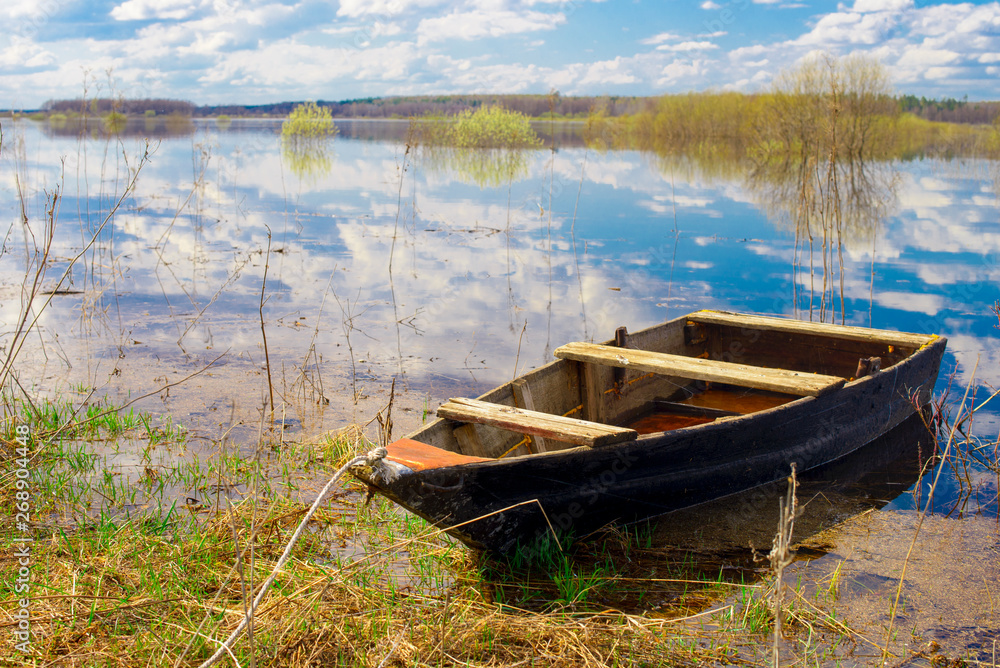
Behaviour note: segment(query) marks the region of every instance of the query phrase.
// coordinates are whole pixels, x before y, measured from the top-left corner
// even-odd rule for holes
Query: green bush
[[[124,113],[112,111],[104,117],[104,123],[108,132],[113,133],[118,133],[124,130],[127,123],[127,117]]]
[[[282,138],[298,140],[319,140],[331,138],[338,132],[333,120],[330,110],[324,107],[320,107],[314,102],[307,102],[296,106],[282,125]]]
[[[532,148],[540,146],[542,142],[532,128],[528,118],[522,113],[506,109],[500,106],[486,106],[473,110],[467,110],[455,116],[451,126],[447,143],[458,148]]]

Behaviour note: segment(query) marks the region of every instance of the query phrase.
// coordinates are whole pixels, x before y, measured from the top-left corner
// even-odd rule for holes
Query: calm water
[[[1000,166],[987,162],[930,160],[868,167],[836,223],[795,229],[796,185],[783,175],[748,175],[735,165],[659,157],[649,152],[588,150],[571,129],[560,129],[557,148],[510,155],[465,156],[406,149],[406,123],[346,122],[327,153],[303,158],[283,154],[276,123],[199,121],[176,136],[154,139],[134,189],[65,284],[41,319],[41,335],[29,339],[20,368],[22,382],[52,393],[83,383],[132,397],[182,378],[223,354],[209,371],[143,403],[213,437],[234,409],[249,426],[268,393],[260,318],[262,281],[267,264],[264,316],[274,389],[300,427],[310,432],[374,415],[394,376],[402,393],[397,428],[407,430],[449,395],[474,396],[552,358],[552,349],[569,340],[607,340],[619,324],[634,330],[699,308],[721,308],[945,335],[950,339],[937,390],[953,382],[958,394],[971,382],[981,399],[1000,381],[1000,331],[990,307],[1000,296]],[[80,136],[25,121],[5,124],[0,176],[6,226],[0,277],[0,315],[5,333],[13,329],[29,240],[20,222],[19,183],[35,235],[41,235],[47,192],[61,190],[49,287],[120,196],[146,148],[139,137]],[[995,440],[1000,423],[987,407],[976,422],[975,433]],[[995,473],[974,472],[985,499],[997,497]]]

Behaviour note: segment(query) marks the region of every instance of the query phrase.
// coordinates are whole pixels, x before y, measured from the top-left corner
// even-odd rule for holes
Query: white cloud
[[[910,28],[915,35],[933,36],[938,35],[947,35],[954,32],[956,25],[961,19],[963,9],[950,5],[942,6],[929,6],[917,11],[908,13],[910,20]]]
[[[961,55],[954,51],[943,49],[926,48],[922,46],[907,47],[897,64],[904,67],[910,67],[923,68],[949,64],[955,62]]]
[[[197,35],[191,44],[179,48],[177,52],[183,55],[192,54],[197,54],[211,56],[215,54],[234,42],[234,34],[224,31],[205,34],[203,33]]]
[[[388,16],[396,16],[414,10],[443,4],[445,0],[341,0],[337,14],[341,16],[356,17],[369,15]]]
[[[122,4],[112,9],[110,14],[115,20],[123,21],[157,19],[178,20],[188,18],[201,9],[203,3],[202,0],[128,0]]]
[[[468,71],[472,66],[470,59],[454,59],[448,56],[437,54],[433,54],[427,57],[427,61],[428,65],[435,69],[442,70],[447,70]]]
[[[856,12],[873,12],[884,11],[899,12],[913,7],[913,0],[856,0],[852,9]]]
[[[596,62],[590,65],[584,77],[578,82],[580,86],[597,85],[618,85],[634,83],[639,80],[631,70],[631,63],[620,57],[613,60]]]
[[[707,10],[711,11],[721,9],[721,5],[720,5],[712,0],[706,0],[700,4],[700,9]]]
[[[651,45],[662,44],[662,43],[670,40],[681,39],[679,34],[667,32],[663,32],[651,37],[640,40],[640,43],[646,45]]]
[[[707,50],[720,48],[716,44],[706,41],[686,41],[675,45],[659,45],[656,50],[675,52],[682,52]]]
[[[737,48],[729,52],[729,56],[730,60],[736,62],[744,59],[748,56],[758,56],[762,54],[771,52],[775,48],[773,47],[758,44],[753,46]]]
[[[19,38],[14,38],[12,45],[0,50],[0,67],[10,70],[19,69],[33,69],[48,66],[56,61],[55,55],[38,45]]]
[[[925,78],[931,80],[951,80],[957,78],[962,72],[962,68],[952,67],[930,67],[925,70],[924,75]]]
[[[355,47],[367,47],[375,38],[399,35],[403,32],[402,24],[395,22],[385,22],[377,20],[369,24],[356,24],[331,28],[323,28],[322,33],[336,37],[345,37],[347,43]]]
[[[563,13],[551,14],[537,11],[517,12],[506,10],[488,12],[479,10],[465,12],[455,11],[446,16],[422,19],[417,27],[418,43],[422,45],[433,42],[440,42],[455,39],[472,40],[487,37],[499,37],[507,35],[544,30],[550,30],[567,21]]]
[[[314,91],[333,86],[338,79],[355,79],[367,82],[393,81],[409,76],[420,57],[414,44],[407,42],[360,50],[319,47],[288,40],[272,44],[251,52],[243,51],[227,55],[221,62],[204,72],[199,81],[207,86],[230,82],[237,88],[262,86],[266,87],[305,86]]]
[[[835,13],[822,17],[811,31],[794,40],[794,44],[832,47],[838,44],[853,44],[872,45],[882,42],[895,25],[898,19],[887,14],[877,13],[855,13]]]
[[[960,20],[955,27],[956,32],[965,34],[974,33],[985,33],[995,35],[1000,27],[1000,7],[995,3],[991,6],[985,6],[977,7],[969,14]]]
[[[705,62],[701,60],[676,59],[663,67],[660,73],[661,77],[656,84],[659,86],[671,86],[682,79],[689,78],[694,78],[703,75],[707,69]]]
[[[566,86],[551,83],[553,75],[552,70],[534,65],[502,64],[500,65],[484,65],[463,69],[457,67],[448,73],[448,85],[456,90],[478,92],[507,91],[517,93],[536,88],[548,89],[553,86],[563,90]],[[440,89],[440,83],[436,83],[430,88],[411,87],[398,92],[417,93],[429,93]]]
[[[31,16],[36,16],[44,11],[44,4],[40,3],[36,0],[6,0],[0,8],[0,17],[7,19],[16,19]]]

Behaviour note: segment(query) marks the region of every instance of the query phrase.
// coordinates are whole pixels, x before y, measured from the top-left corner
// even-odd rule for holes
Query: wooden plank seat
[[[917,349],[933,341],[938,336],[916,334],[887,330],[813,322],[809,322],[783,318],[740,314],[722,311],[702,310],[689,315],[687,319],[692,322],[730,326],[754,330],[763,330],[783,332],[793,334],[820,335],[843,340],[875,342],[909,348]]]
[[[691,379],[731,384],[737,386],[768,390],[801,396],[816,396],[840,387],[847,381],[843,378],[833,376],[773,368],[759,367],[727,362],[597,344],[574,342],[558,347],[553,354],[558,358],[599,365],[611,366]]]
[[[457,421],[484,424],[507,430],[575,444],[596,447],[636,439],[638,434],[635,430],[498,404],[465,398],[453,398],[439,406],[437,416]]]

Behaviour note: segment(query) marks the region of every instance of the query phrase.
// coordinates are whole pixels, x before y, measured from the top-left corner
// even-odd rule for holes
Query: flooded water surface
[[[236,424],[234,435],[247,443],[258,431],[270,393],[291,429],[310,434],[372,419],[396,378],[396,434],[415,428],[450,396],[475,396],[551,359],[554,348],[569,341],[604,341],[622,324],[634,331],[701,308],[726,309],[941,335],[949,339],[936,391],[956,403],[968,386],[979,403],[1000,383],[1000,329],[991,308],[1000,297],[1000,170],[992,161],[930,160],[866,165],[844,173],[834,206],[818,217],[803,214],[815,205],[792,175],[703,159],[587,148],[577,126],[562,126],[536,151],[466,153],[429,150],[410,141],[406,122],[344,121],[328,149],[305,156],[282,150],[279,123],[235,120],[226,126],[201,120],[145,142],[137,132],[120,137],[64,131],[26,121],[4,124],[0,185],[7,224],[0,267],[0,320],[6,333],[16,329],[23,281],[56,191],[55,240],[45,281],[52,300],[20,355],[20,384],[53,395],[91,386],[120,399],[150,393],[138,406],[185,425],[207,444]],[[906,546],[883,544],[891,526],[911,528],[933,469],[878,487],[878,499],[846,507],[815,531],[878,507],[824,538],[823,557],[802,569],[817,568],[834,554],[845,564],[842,592],[855,591],[856,615],[874,628],[886,621],[859,602],[885,578],[896,577]],[[961,553],[996,559],[998,474],[995,468],[1000,406],[986,405],[966,431],[984,447],[943,469],[926,534],[930,543],[960,534]],[[976,614],[954,616],[954,625],[927,622],[944,643],[968,626],[971,639],[999,626],[1000,590],[996,567],[956,560],[954,577],[974,580]],[[906,630],[937,613],[947,617],[956,593],[924,594],[912,592]],[[953,572],[926,560],[914,568],[915,578]],[[56,278],[84,248],[88,250],[58,287]],[[920,608],[920,594],[937,607]],[[120,198],[118,213],[101,227]]]

